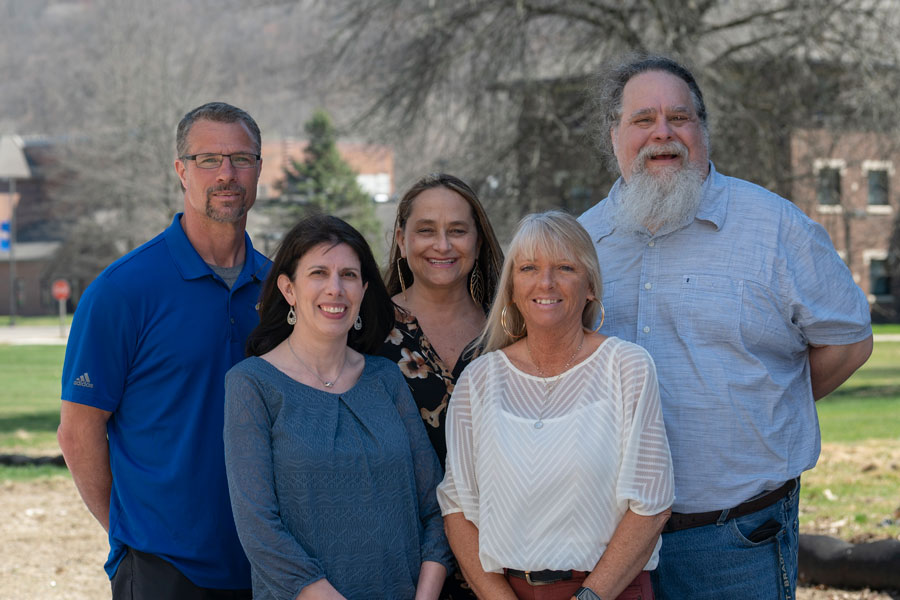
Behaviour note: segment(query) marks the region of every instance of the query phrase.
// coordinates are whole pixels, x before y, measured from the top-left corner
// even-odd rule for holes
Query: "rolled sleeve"
[[[862,290],[853,280],[851,272],[836,252],[826,231],[817,223],[806,220],[793,223],[787,239],[794,241],[791,245],[792,254],[788,258],[790,279],[787,283],[787,297],[792,298],[792,320],[801,330],[809,343],[815,345],[847,345],[866,339],[871,333],[870,312],[868,302]]]

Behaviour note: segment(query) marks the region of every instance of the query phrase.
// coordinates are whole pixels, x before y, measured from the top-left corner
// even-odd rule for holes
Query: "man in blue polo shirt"
[[[189,112],[178,125],[175,168],[184,189],[184,209],[163,233],[111,264],[85,291],[74,316],[62,377],[62,405],[58,441],[84,503],[108,533],[111,550],[105,567],[112,581],[113,599],[250,599],[250,567],[236,535],[229,499],[223,457],[224,374],[243,357],[244,340],[258,322],[256,305],[270,262],[253,248],[245,230],[247,213],[254,203],[261,164],[259,127],[248,113],[224,103],[208,103]]]
[[[800,473],[815,466],[821,444],[815,402],[838,387],[867,359],[873,347],[867,299],[835,251],[826,232],[790,202],[748,182],[719,173],[710,161],[706,106],[698,84],[688,69],[665,57],[647,57],[608,69],[599,88],[600,131],[610,162],[622,173],[607,197],[579,218],[593,238],[603,272],[606,319],[600,332],[637,343],[650,352],[657,368],[663,412],[676,477],[673,514],[663,531],[659,565],[652,576],[657,600],[784,599],[795,597],[798,562],[798,502]]]

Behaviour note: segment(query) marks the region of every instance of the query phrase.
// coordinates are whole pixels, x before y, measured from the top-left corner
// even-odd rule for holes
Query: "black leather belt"
[[[748,501],[728,510],[726,521],[756,512],[773,504],[795,489],[798,479],[791,479],[777,489],[758,498]],[[708,525],[718,522],[724,510],[717,510],[701,513],[673,513],[663,529],[664,533]]]
[[[563,581],[567,581],[579,576],[586,576],[586,572],[570,570],[561,571],[553,570],[529,571],[522,571],[514,569],[505,569],[507,576],[523,579],[532,586],[546,585]]]

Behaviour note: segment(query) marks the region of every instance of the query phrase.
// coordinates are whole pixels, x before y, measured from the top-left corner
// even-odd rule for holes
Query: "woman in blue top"
[[[364,354],[378,348],[392,324],[392,306],[367,243],[357,231],[338,218],[320,215],[303,219],[285,236],[265,285],[260,307],[261,323],[247,341],[248,358],[233,368],[226,377],[225,422],[225,451],[230,493],[238,534],[251,564],[254,599],[437,599],[451,559],[434,490],[441,477],[440,467],[406,383],[396,365],[385,359]]]

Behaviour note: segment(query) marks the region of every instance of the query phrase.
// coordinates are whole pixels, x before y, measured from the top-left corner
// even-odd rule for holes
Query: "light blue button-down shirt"
[[[675,512],[692,513],[733,507],[766,490],[774,489],[815,465],[820,449],[820,435],[810,380],[808,345],[844,345],[864,340],[872,333],[867,300],[836,252],[826,231],[791,203],[752,183],[719,174],[711,164],[697,216],[676,227],[650,234],[617,232],[612,219],[623,181],[618,180],[606,198],[578,218],[594,239],[603,276],[606,317],[601,333],[635,342],[648,350],[657,366],[663,410],[675,471]]]

